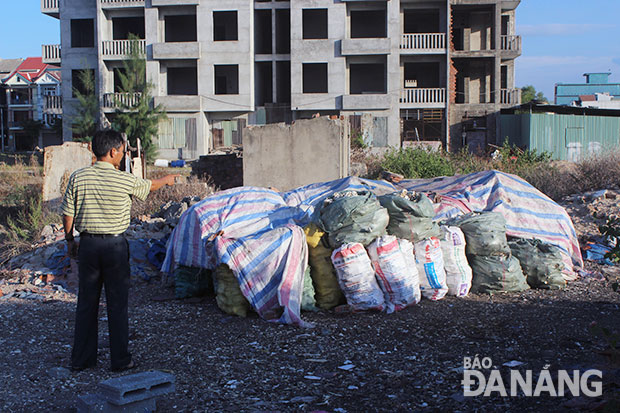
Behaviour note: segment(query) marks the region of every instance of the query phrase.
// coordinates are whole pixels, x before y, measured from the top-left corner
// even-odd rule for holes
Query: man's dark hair
[[[124,141],[121,133],[111,129],[107,130],[100,130],[95,133],[92,142],[92,150],[96,157],[99,158],[104,156],[113,148],[120,148]]]

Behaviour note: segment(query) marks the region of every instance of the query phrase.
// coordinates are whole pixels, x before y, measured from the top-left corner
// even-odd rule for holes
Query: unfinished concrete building
[[[500,108],[520,104],[520,92],[514,88],[514,59],[521,53],[520,37],[515,35],[515,11],[519,0],[395,0],[385,1],[335,0],[208,0],[41,0],[43,12],[60,19],[63,79],[77,80],[76,71],[88,68],[96,73],[97,92],[105,119],[112,120],[117,100],[133,98],[119,94],[118,74],[128,53],[130,33],[138,36],[147,60],[147,78],[154,86],[154,103],[165,106],[169,119],[160,125],[158,144],[161,156],[169,158],[194,158],[219,147],[241,143],[243,126],[307,118],[316,115],[349,115],[368,143],[377,147],[406,145],[412,141],[440,141],[448,150],[456,150],[465,144],[480,150],[499,141],[497,115]],[[63,82],[65,139],[71,139],[71,116],[73,82]]]

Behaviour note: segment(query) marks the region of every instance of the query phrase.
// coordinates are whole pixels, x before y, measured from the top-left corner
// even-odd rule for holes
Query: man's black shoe
[[[136,368],[139,365],[132,360],[130,363],[124,366],[110,369],[113,372],[121,372]]]
[[[70,369],[73,372],[78,372],[91,368],[96,367],[93,365],[88,365],[84,366],[71,366]]]

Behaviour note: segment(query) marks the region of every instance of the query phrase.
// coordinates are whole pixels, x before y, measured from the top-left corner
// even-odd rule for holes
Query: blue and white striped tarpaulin
[[[563,252],[565,268],[564,273],[569,279],[574,276],[573,266],[584,266],[576,233],[571,219],[563,208],[524,180],[514,175],[496,171],[484,171],[466,175],[418,180],[403,180],[396,187],[440,196],[440,202],[435,205],[436,214],[435,219],[440,220],[471,212],[492,211],[501,213],[506,220],[507,235],[522,238],[535,238],[558,246]]]

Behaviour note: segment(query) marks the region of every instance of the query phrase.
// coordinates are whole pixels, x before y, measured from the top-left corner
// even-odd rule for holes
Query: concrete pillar
[[[400,15],[400,0],[387,1],[387,23],[388,37],[390,40],[390,49],[391,53],[387,57],[387,93],[390,95],[391,109],[388,113],[387,127],[388,137],[387,146],[400,147],[401,143],[401,129],[399,103],[400,91],[403,87],[401,80],[400,55],[400,40],[402,32],[399,25]]]
[[[470,51],[471,49],[471,27],[467,27],[463,29],[463,50],[466,51]]]
[[[147,7],[144,11],[146,47],[147,52],[146,61],[146,75],[147,81],[153,83],[153,89],[152,94],[156,96],[160,95],[161,86],[160,88],[159,61],[154,61],[152,57],[152,44],[163,41],[163,33],[159,34],[159,28],[160,24],[159,19],[159,9],[156,7]]]
[[[277,34],[276,27],[277,23],[276,18],[276,10],[272,8],[271,11],[271,18],[272,40],[272,59],[277,53],[277,39],[276,32]],[[272,97],[271,101],[276,103],[277,99],[277,81],[276,64],[275,59],[271,61],[272,71]]]
[[[471,99],[470,98],[470,87],[471,77],[469,76],[464,76],[463,78],[463,82],[464,86],[463,89],[464,99],[463,103],[465,104],[469,104]]]
[[[496,105],[497,110],[499,110],[500,99],[501,93],[501,2],[497,2],[494,7],[494,36],[495,52],[494,67],[492,72],[494,75],[494,81],[492,90],[494,94],[494,102]]]

